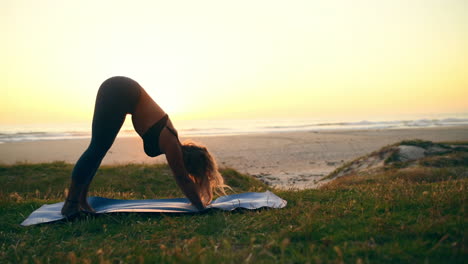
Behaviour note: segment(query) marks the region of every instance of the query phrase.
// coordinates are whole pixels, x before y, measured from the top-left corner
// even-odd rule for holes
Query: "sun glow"
[[[115,75],[127,76],[137,80],[163,108],[175,119],[207,119],[345,115],[358,116],[468,111],[468,68],[464,64],[468,59],[468,26],[466,1],[322,1],[296,1],[292,3],[265,1],[204,1],[177,3],[162,1],[141,1],[127,2],[105,1],[82,1],[78,4],[56,1],[6,1],[0,12],[3,21],[0,26],[3,33],[1,70],[0,83],[6,91],[0,100],[0,123],[90,121],[97,89],[104,80]]]

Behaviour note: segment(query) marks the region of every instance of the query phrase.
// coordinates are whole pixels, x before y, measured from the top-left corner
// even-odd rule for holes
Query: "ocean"
[[[458,114],[450,116],[444,115],[440,115],[435,119],[432,115],[430,118],[398,119],[382,119],[353,121],[323,120],[302,118],[280,119],[254,119],[232,120],[207,120],[173,121],[174,124],[178,131],[180,136],[210,136],[229,135],[284,132],[301,131],[319,131],[328,130],[391,129],[411,128],[442,127],[468,125],[468,113],[466,114]],[[20,142],[46,140],[81,139],[91,137],[91,122],[87,123],[51,124],[4,125],[0,125],[0,144],[10,142]],[[131,137],[138,136],[133,128],[129,117],[127,119],[117,137]]]

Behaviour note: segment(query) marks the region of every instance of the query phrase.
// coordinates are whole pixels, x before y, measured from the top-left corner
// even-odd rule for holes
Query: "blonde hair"
[[[214,158],[203,145],[190,141],[184,141],[181,146],[183,154],[184,164],[188,172],[194,181],[200,188],[201,192],[200,195],[205,204],[208,204],[213,199],[213,192],[218,195],[226,195],[225,188],[231,188],[225,184],[222,176],[218,170],[218,166]]]

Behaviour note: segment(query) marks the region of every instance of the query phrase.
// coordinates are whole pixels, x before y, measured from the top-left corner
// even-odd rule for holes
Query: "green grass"
[[[62,201],[73,165],[61,163],[43,164],[22,164],[0,167],[0,263],[307,263],[463,263],[468,259],[467,242],[467,190],[468,184],[466,167],[424,168],[410,168],[382,172],[380,175],[343,177],[336,180],[319,190],[287,191],[272,190],[289,203],[285,209],[240,210],[232,212],[212,211],[201,214],[110,214],[84,218],[73,221],[25,227],[19,225],[31,212],[43,204]],[[167,167],[159,165],[130,165],[120,166],[103,166],[98,172],[91,188],[91,195],[127,199],[182,197]],[[221,172],[236,192],[262,191],[269,188],[254,178],[239,173],[231,169],[225,169]]]

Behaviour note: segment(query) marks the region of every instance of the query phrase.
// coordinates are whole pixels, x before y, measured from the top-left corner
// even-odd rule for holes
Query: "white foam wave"
[[[190,124],[181,124],[178,128],[180,136],[206,136],[221,135],[244,134],[261,133],[280,132],[303,131],[341,130],[364,129],[388,129],[411,128],[436,127],[468,125],[468,118],[453,118],[431,119],[427,119],[403,120],[377,121],[371,121],[365,120],[354,122],[313,122],[304,120],[240,120],[228,122],[224,120],[219,122],[212,121],[205,123],[190,122]],[[61,132],[56,126],[48,130],[42,127],[42,131],[33,131],[21,129],[11,129],[4,130],[0,127],[0,144],[11,142],[21,142],[45,140],[79,139],[91,137],[91,132],[83,129],[70,132]],[[122,137],[137,136],[136,132],[131,129],[122,129],[118,136]],[[64,128],[69,126],[64,125]]]

